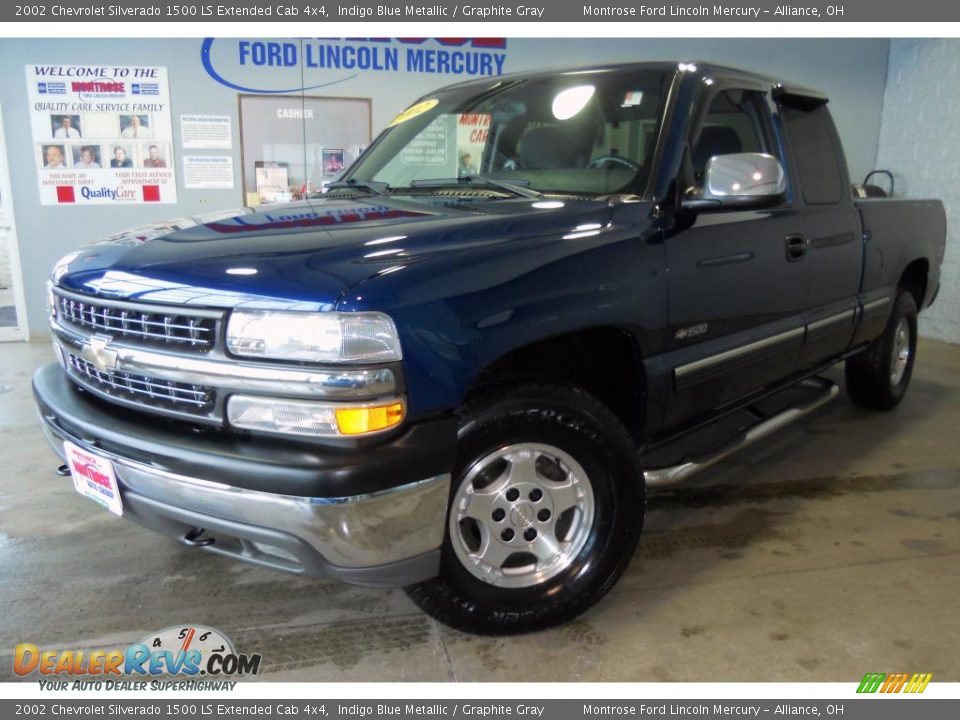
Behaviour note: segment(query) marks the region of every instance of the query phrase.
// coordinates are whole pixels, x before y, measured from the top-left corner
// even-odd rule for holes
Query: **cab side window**
[[[707,162],[712,156],[741,153],[769,153],[774,155],[766,121],[767,113],[762,92],[738,90],[725,90],[716,95],[711,102],[698,138],[694,145],[691,159],[696,183],[701,183]]]
[[[792,146],[802,195],[806,204],[811,205],[837,204],[843,200],[845,183],[840,161],[842,150],[837,144],[836,133],[828,110],[825,105],[809,111],[786,107],[781,110],[788,136]]]

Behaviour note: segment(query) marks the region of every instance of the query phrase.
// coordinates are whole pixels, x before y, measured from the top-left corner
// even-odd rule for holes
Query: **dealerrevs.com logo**
[[[260,670],[261,654],[237,654],[231,641],[217,629],[196,625],[173,627],[154,633],[127,647],[84,650],[42,649],[30,642],[16,645],[14,653],[14,672],[21,677],[37,675],[45,679],[103,681],[120,689],[122,683],[112,682],[116,678],[127,678],[168,676],[195,679],[199,676],[212,679],[257,675]],[[52,689],[67,689],[68,682],[43,682]],[[164,689],[167,683],[151,683],[151,689]]]

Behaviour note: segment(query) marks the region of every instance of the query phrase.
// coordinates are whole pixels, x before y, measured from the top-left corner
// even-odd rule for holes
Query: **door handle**
[[[785,237],[786,247],[786,256],[788,261],[793,262],[801,260],[806,256],[809,245],[809,240],[801,234],[792,234]]]

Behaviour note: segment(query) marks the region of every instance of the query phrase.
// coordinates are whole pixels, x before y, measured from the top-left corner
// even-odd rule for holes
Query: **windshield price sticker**
[[[389,123],[388,127],[392,127],[398,125],[425,113],[434,108],[440,102],[436,99],[430,99],[414,104],[399,114]]]

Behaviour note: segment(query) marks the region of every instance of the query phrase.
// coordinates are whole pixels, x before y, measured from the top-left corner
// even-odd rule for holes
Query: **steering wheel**
[[[595,169],[608,167],[611,165],[620,165],[636,172],[640,170],[641,166],[637,163],[625,157],[617,155],[603,155],[593,159],[588,163],[587,168]]]

